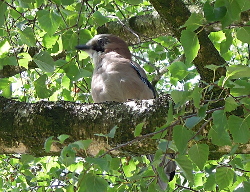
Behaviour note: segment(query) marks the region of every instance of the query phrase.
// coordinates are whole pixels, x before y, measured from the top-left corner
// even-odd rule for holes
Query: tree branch
[[[172,138],[172,128],[181,122],[179,119],[174,120],[171,125],[166,125],[170,99],[167,95],[155,100],[131,101],[124,103],[108,102],[97,104],[85,104],[61,101],[57,102],[50,102],[42,101],[35,103],[24,103],[0,97],[0,138],[1,142],[0,149],[0,153],[30,153],[39,156],[58,154],[62,146],[57,145],[53,145],[51,153],[45,153],[43,148],[45,140],[49,137],[54,136],[56,137],[62,134],[67,134],[71,136],[68,142],[80,140],[93,139],[91,145],[87,151],[87,155],[96,155],[101,149],[114,155],[131,154],[135,155],[150,154],[154,153],[157,147],[155,140],[150,138],[154,135],[167,131],[167,137]],[[213,145],[209,139],[202,140],[215,150],[210,150],[210,159],[226,153],[228,153],[231,149],[230,145],[215,149]],[[114,138],[108,138],[97,136],[95,134],[108,134],[114,126],[118,126]],[[141,133],[141,136],[135,137],[134,132],[136,125],[144,121],[144,126]],[[239,147],[238,153],[249,153],[250,144],[246,144]],[[191,114],[187,116],[179,117],[182,121],[197,114]],[[154,127],[163,127],[160,131],[156,131]],[[202,129],[208,128],[203,125]],[[211,113],[210,109],[207,114]]]
[[[71,141],[86,139],[92,139],[94,146],[87,152],[90,154],[97,154],[101,149],[106,150],[128,141],[134,139],[134,129],[136,125],[144,121],[145,125],[142,134],[154,132],[154,127],[160,126],[164,124],[166,120],[166,116],[168,109],[168,97],[164,97],[158,100],[132,101],[125,103],[108,102],[97,104],[84,104],[61,101],[59,102],[47,102],[43,101],[35,103],[24,103],[0,97],[0,136],[1,142],[0,153],[33,153],[37,155],[44,154],[43,146],[46,139],[51,136],[58,136],[62,134],[67,134],[71,136]],[[107,139],[103,137],[94,136],[99,133],[106,134],[115,126],[119,126],[114,139]],[[124,151],[131,151],[134,153],[144,153],[137,143],[137,147],[131,145],[123,148]],[[155,149],[155,141],[151,142],[153,149],[151,151]],[[59,148],[54,146],[53,151],[58,152]]]

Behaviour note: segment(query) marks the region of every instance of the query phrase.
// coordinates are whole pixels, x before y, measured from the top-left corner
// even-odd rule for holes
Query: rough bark
[[[207,65],[212,65],[210,64],[218,65],[222,65],[226,63],[224,59],[220,55],[208,37],[208,33],[204,30],[201,30],[198,34],[199,41],[200,45],[200,49],[198,54],[194,61],[195,67],[196,65],[197,70],[200,75],[202,80],[206,82],[213,82],[213,79],[217,80],[223,75],[225,75],[225,68],[220,68],[217,72],[214,78],[214,72],[204,67]],[[166,24],[164,28],[170,29],[178,40],[180,40],[182,28],[181,28],[185,23],[188,19],[191,14],[185,4],[180,0],[171,0],[167,1],[163,0],[149,0]]]
[[[172,31],[163,27],[166,25],[164,20],[156,13],[152,13],[154,14],[148,14],[144,15],[134,16],[130,18],[125,21],[110,22],[96,29],[99,34],[104,34],[104,33],[117,35],[126,40],[129,45],[137,44],[141,42],[145,42],[157,37],[162,36],[164,36],[173,35]],[[138,39],[136,35],[139,35],[139,41]]]
[[[35,103],[25,103],[7,99],[0,97],[0,138],[1,140],[0,153],[32,153],[38,155],[44,155],[43,145],[46,139],[51,136],[58,136],[61,134],[67,134],[71,136],[71,141],[75,141],[83,139],[94,139],[94,145],[88,153],[92,155],[97,153],[101,149],[107,150],[118,145],[134,139],[133,132],[136,125],[141,122],[145,121],[145,126],[141,134],[153,133],[155,127],[163,125],[166,120],[166,116],[168,109],[168,100],[167,98],[156,101],[152,100],[142,101],[133,101],[125,103],[120,103],[110,102],[98,104],[83,104],[63,101],[55,102],[47,102],[43,101]],[[134,145],[127,145],[123,150],[128,152],[137,153],[146,153],[146,148],[140,148],[138,144]],[[107,139],[103,137],[94,136],[97,134],[107,134],[115,126],[119,126],[114,139]],[[54,152],[59,151],[55,147]],[[151,152],[149,147],[147,153]],[[150,145],[154,145],[153,141]]]
[[[50,102],[42,101],[35,103],[28,103],[18,102],[13,100],[0,97],[0,153],[30,153],[39,156],[58,154],[61,146],[57,145],[53,145],[51,153],[45,153],[44,147],[44,143],[47,138],[51,136],[57,137],[62,134],[66,134],[70,135],[69,142],[88,139],[92,139],[93,141],[90,147],[87,151],[87,155],[95,155],[101,150],[107,151],[118,146],[117,150],[112,150],[111,154],[116,155],[123,155],[125,154],[138,155],[154,153],[156,149],[156,140],[150,139],[156,128],[166,124],[169,107],[169,97],[165,96],[155,100],[133,101],[125,103],[108,102],[97,104],[85,104],[61,101],[57,102]],[[210,158],[215,159],[230,151],[231,147],[227,146],[221,147],[214,146],[209,139],[201,141],[209,144],[210,150]],[[142,136],[135,138],[134,131],[137,123],[145,122],[142,132]],[[114,126],[118,126],[114,138],[107,138],[94,135],[96,134],[107,134]],[[166,127],[167,137],[171,139],[172,127],[180,122],[178,119],[170,126]],[[239,147],[238,153],[249,153],[250,143]],[[124,146],[119,148],[119,144]],[[135,142],[130,142],[135,139]],[[129,144],[122,145],[129,142]]]

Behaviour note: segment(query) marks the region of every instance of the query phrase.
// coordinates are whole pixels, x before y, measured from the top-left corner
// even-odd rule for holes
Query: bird
[[[146,99],[153,99],[157,96],[154,88],[147,78],[145,71],[136,62],[132,61],[131,53],[126,42],[122,39],[114,35],[110,34],[100,34],[95,36],[84,45],[80,45],[76,46],[76,49],[83,50],[89,54],[93,61],[94,69],[91,84],[91,94],[94,102],[98,103],[108,101],[124,102],[135,99],[139,100]]]
[[[93,99],[95,103],[99,103],[108,101],[125,102],[129,100],[155,99],[157,94],[153,86],[148,80],[145,72],[138,63],[132,61],[132,55],[129,49],[127,44],[124,40],[117,36],[110,34],[100,34],[96,35],[84,45],[77,45],[76,49],[86,51],[93,60],[94,68],[91,84],[91,94]],[[170,156],[167,159],[165,155],[162,159],[161,165],[164,169],[170,181],[172,180],[175,174],[175,170],[176,166],[175,162],[171,160],[175,157]],[[164,182],[158,177],[157,179],[160,187],[165,190],[167,184]],[[154,155],[146,155],[150,162],[154,162]],[[155,166],[153,169],[156,172]]]

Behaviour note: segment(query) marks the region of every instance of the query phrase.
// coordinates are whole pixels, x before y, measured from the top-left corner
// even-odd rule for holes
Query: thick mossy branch
[[[132,101],[125,103],[108,102],[99,104],[83,104],[63,101],[55,102],[47,102],[43,101],[31,104],[27,103],[19,102],[0,97],[0,136],[1,142],[0,153],[11,152],[27,152],[39,155],[44,154],[43,146],[46,139],[51,136],[58,136],[62,134],[67,134],[71,136],[71,140],[74,141],[82,139],[92,139],[98,143],[106,143],[106,138],[95,136],[95,134],[107,134],[114,126],[118,126],[114,139],[108,139],[107,146],[101,146],[102,149],[109,149],[120,144],[134,139],[134,129],[137,124],[141,122],[145,122],[145,126],[141,134],[145,134],[156,131],[153,128],[163,125],[166,121],[169,98],[162,98],[158,100]],[[11,147],[21,143],[27,148],[21,151],[15,150],[11,151]],[[99,146],[96,152],[89,152],[94,154],[98,152]],[[143,152],[144,148],[137,151]],[[122,149],[126,151],[126,146]]]
[[[156,100],[131,101],[124,103],[108,102],[97,104],[86,104],[62,101],[54,102],[49,102],[43,101],[35,103],[24,103],[0,97],[0,153],[30,153],[39,156],[49,155],[44,151],[44,143],[47,138],[52,136],[56,137],[62,134],[70,135],[68,142],[72,142],[80,140],[92,139],[93,141],[91,145],[87,151],[87,155],[96,155],[101,150],[107,151],[116,148],[110,152],[115,155],[129,154],[136,155],[155,153],[156,147],[156,140],[150,138],[156,133],[156,127],[164,126],[161,128],[167,131],[162,135],[166,134],[166,138],[172,140],[172,129],[175,125],[180,124],[186,119],[196,114],[180,117],[168,125],[164,127],[167,121],[167,117],[169,109],[170,98],[167,95]],[[210,150],[210,158],[214,159],[221,155],[230,152],[231,146],[224,146],[220,147],[212,144],[209,137],[199,142],[209,144]],[[118,126],[114,138],[108,138],[95,135],[97,134],[108,134],[114,126]],[[144,126],[141,133],[141,136],[135,137],[134,132],[136,125],[144,121]],[[249,144],[239,146],[237,153],[249,153]],[[57,145],[53,145],[51,154],[58,154],[61,146]],[[206,126],[204,131],[208,132],[210,128]]]

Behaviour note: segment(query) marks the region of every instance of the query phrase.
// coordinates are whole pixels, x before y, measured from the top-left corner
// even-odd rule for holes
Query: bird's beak
[[[91,46],[87,45],[77,45],[75,48],[79,50],[90,50],[91,48]]]

